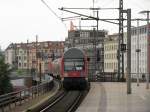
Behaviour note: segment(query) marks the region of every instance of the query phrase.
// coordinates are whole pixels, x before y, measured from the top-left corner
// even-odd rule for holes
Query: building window
[[[28,66],[26,65],[28,64],[24,63],[24,67]]]
[[[26,58],[28,57],[24,56],[24,60],[28,59]]]
[[[21,56],[18,56],[18,59],[21,60]]]
[[[19,67],[21,67],[21,63],[19,63]]]
[[[25,54],[28,52],[25,50],[24,53]]]

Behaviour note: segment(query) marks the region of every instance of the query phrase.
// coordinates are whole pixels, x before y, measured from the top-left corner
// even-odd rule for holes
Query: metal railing
[[[101,74],[101,73],[96,75],[92,75],[92,77],[89,77],[92,79],[96,81],[107,82],[118,82],[118,78],[117,77],[118,73],[116,72],[107,72],[109,73],[105,73]],[[133,82],[137,82],[137,78],[139,81],[140,82],[146,82],[148,74],[150,77],[150,74],[148,73],[140,72],[142,73],[130,73],[131,75],[131,81]],[[124,77],[125,81],[127,76],[127,75],[125,72]]]
[[[51,90],[54,84],[53,85],[53,80],[50,80],[52,81],[42,83],[38,85],[34,86],[30,87],[32,88],[27,88],[20,91],[14,92],[13,92],[6,94],[0,96],[0,112],[5,112],[6,109],[9,110],[13,107],[11,106],[15,107],[14,106],[20,105],[27,101],[31,99],[33,99],[41,95],[42,95]]]

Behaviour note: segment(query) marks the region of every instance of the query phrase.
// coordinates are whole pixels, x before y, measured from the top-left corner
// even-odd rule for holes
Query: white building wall
[[[15,59],[15,51],[12,49],[7,49],[5,52],[5,63],[7,63],[11,66],[12,66]]]
[[[107,72],[118,72],[118,61],[117,57],[118,45],[118,37],[115,33],[115,35],[112,35],[112,39],[115,39],[111,41],[105,41],[104,44],[104,71]],[[127,63],[127,51],[124,51],[124,73],[126,73]],[[127,44],[127,33],[124,33],[124,44]],[[122,58],[120,61],[120,65],[122,68]]]
[[[145,28],[142,26],[142,27],[139,27],[139,30],[137,30],[137,28],[133,30],[136,30],[136,31],[141,31],[139,32],[139,48],[141,51],[139,52],[139,76],[140,76],[140,78],[142,78],[142,74],[144,74],[147,73],[147,65],[148,63],[147,63],[147,33],[146,32],[142,32],[142,30],[140,30],[141,29]],[[137,59],[137,53],[136,50],[138,48],[138,40],[137,39],[138,39],[138,33],[134,34],[134,35],[131,35],[131,73],[132,73],[132,78],[137,78],[137,71],[138,69],[137,69],[138,67],[137,67],[138,65],[137,65],[138,59]],[[133,32],[133,31],[132,32]],[[132,33],[133,34],[133,33]]]
[[[117,54],[118,44],[118,40],[111,40],[113,41],[108,40],[107,42],[107,39],[104,43],[104,72],[113,72],[111,73],[116,72],[117,72],[118,66]]]

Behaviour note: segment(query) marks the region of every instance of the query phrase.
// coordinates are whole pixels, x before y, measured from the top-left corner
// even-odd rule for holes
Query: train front
[[[63,87],[68,90],[71,89],[78,89],[82,90],[86,88],[87,86],[87,59],[84,53],[79,49],[75,48],[71,48],[69,49],[64,53],[61,64],[62,65],[61,68],[61,76],[63,80]]]

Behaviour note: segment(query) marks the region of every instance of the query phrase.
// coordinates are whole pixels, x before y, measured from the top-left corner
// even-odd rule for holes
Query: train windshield
[[[64,70],[67,71],[79,71],[84,69],[84,59],[64,59]]]

